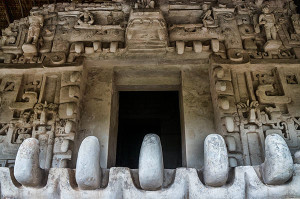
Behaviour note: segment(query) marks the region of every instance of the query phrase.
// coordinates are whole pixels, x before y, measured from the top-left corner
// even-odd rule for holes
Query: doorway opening
[[[182,166],[182,156],[180,118],[179,99],[179,95],[177,91],[134,91],[130,92],[124,91],[119,92],[119,119],[117,145],[116,167],[128,167],[132,169],[137,169],[138,165],[140,149],[143,139],[146,134],[153,133],[157,134],[160,138],[163,152],[164,168],[169,169],[173,169]]]

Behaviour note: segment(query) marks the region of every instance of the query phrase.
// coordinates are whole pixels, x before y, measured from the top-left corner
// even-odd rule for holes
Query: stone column
[[[182,107],[181,113],[182,117],[181,121],[182,135],[183,145],[182,143],[183,153],[183,166],[192,167],[199,169],[203,166],[204,142],[206,136],[210,134],[215,133],[213,121],[213,109],[211,99],[209,86],[209,82],[208,65],[199,65],[201,66],[191,67],[182,70],[182,96],[181,101]]]
[[[89,62],[84,64],[89,67],[85,70],[88,70],[86,88],[85,96],[84,96],[81,116],[81,123],[80,130],[78,134],[78,138],[76,144],[76,154],[78,151],[78,149],[83,139],[88,136],[94,136],[101,140],[100,159],[100,163],[102,168],[106,168],[112,165],[113,163],[108,164],[108,161],[115,161],[115,154],[109,155],[109,148],[117,148],[114,146],[110,147],[108,143],[114,143],[109,140],[110,136],[111,123],[112,103],[114,89],[113,88],[113,75],[114,77],[113,67],[109,68],[99,66],[99,62]],[[115,121],[114,124],[118,124]]]

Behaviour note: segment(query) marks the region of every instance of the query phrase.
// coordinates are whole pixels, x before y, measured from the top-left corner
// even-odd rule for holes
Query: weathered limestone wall
[[[182,134],[184,139],[184,143],[185,149],[184,149],[186,160],[186,166],[200,169],[203,165],[203,146],[205,137],[210,134],[215,133],[213,118],[213,109],[211,101],[210,89],[209,88],[208,69],[208,65],[202,65],[198,66],[188,67],[183,67],[181,72],[182,86],[181,84],[182,100],[183,124]]]
[[[114,1],[91,4],[59,3],[32,9],[30,16],[13,22],[3,31],[0,40],[0,165],[8,168],[0,168],[0,190],[2,198],[207,198],[299,198],[300,126],[300,71],[300,16],[293,1],[263,0],[235,1],[213,0],[208,2],[176,1],[162,1],[158,4],[154,1]],[[139,171],[126,168],[115,168],[118,115],[118,91],[159,91],[168,90],[179,91],[180,100],[183,164],[184,168],[164,171],[159,138],[154,135],[147,136],[140,154]]]
[[[111,121],[112,102],[114,89],[113,88],[113,81],[114,73],[113,68],[99,65],[97,62],[86,62],[85,65],[85,69],[87,72],[88,77],[86,83],[86,90],[83,101],[82,108],[82,115],[80,123],[80,128],[78,136],[78,139],[76,139],[75,144],[76,148],[74,152],[76,155],[79,146],[84,138],[91,135],[96,136],[100,140],[101,152],[101,164],[102,168],[107,168],[108,157],[109,153],[109,144],[111,124],[114,121]],[[76,158],[74,158],[72,163],[76,163]]]

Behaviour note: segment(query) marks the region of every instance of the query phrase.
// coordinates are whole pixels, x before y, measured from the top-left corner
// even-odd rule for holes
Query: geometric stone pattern
[[[92,4],[61,3],[46,5],[40,8],[33,8],[28,17],[15,21],[2,31],[0,59],[5,63],[43,63],[49,65],[57,65],[74,62],[80,55],[91,55],[104,56],[114,52],[116,57],[126,54],[157,53],[162,54],[176,52],[180,54],[191,51],[198,53],[207,52],[212,53],[220,59],[227,59],[237,62],[242,62],[250,59],[292,59],[299,58],[300,33],[299,16],[296,12],[296,7],[293,2],[288,0],[278,1],[249,0],[245,1],[213,1],[195,3],[191,2],[177,2],[162,3],[159,7],[152,1],[148,4],[137,2],[134,6],[125,2],[111,2]],[[190,17],[186,18],[187,13]]]
[[[231,65],[214,65],[211,69],[211,91],[215,113],[215,123],[218,130],[225,138],[227,144],[231,166],[242,165],[260,165],[264,160],[264,141],[266,136],[272,134],[278,134],[286,141],[292,153],[300,149],[299,109],[300,101],[299,93],[300,89],[298,82],[300,75],[299,70],[294,70],[294,67],[254,65],[250,68]]]
[[[81,71],[70,71],[50,72],[35,74],[1,75],[1,110],[0,115],[1,135],[1,141],[0,148],[2,152],[0,157],[2,166],[8,166],[13,165],[17,150],[22,142],[28,138],[35,138],[39,140],[40,144],[40,164],[41,168],[46,169],[53,167],[67,167],[67,160],[71,160],[71,143],[74,139],[77,121],[79,116],[78,111],[80,101]]]

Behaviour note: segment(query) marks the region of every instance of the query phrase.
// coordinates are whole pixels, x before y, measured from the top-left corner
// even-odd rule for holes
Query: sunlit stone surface
[[[224,185],[226,183],[228,176],[229,167],[228,156],[225,142],[221,135],[214,134],[210,134],[212,135],[207,136],[204,142],[204,168],[203,172],[204,180],[205,184],[211,186],[215,186],[215,187]]]
[[[102,173],[100,165],[100,146],[99,142],[97,138],[93,136],[89,136],[83,140],[79,149],[76,167],[76,181],[80,189],[95,189],[100,188]]]
[[[144,138],[141,148],[140,152],[139,161],[139,179],[141,187],[146,190],[154,190],[159,189],[162,185],[163,183],[164,169],[162,151],[160,140],[160,138],[155,134],[147,134]]]
[[[25,186],[32,187],[41,185],[42,180],[43,176],[43,172],[40,167],[39,164],[39,144],[38,140],[33,138],[29,138],[24,141],[21,145],[19,149],[17,154],[16,159],[14,170],[14,175],[17,181],[23,185]]]
[[[265,160],[262,166],[262,169],[263,179],[266,184],[274,185],[278,184],[282,184],[289,180],[292,176],[293,170],[293,160],[287,145],[283,139],[283,138],[276,134],[272,134],[272,135],[267,136],[265,143]]]

